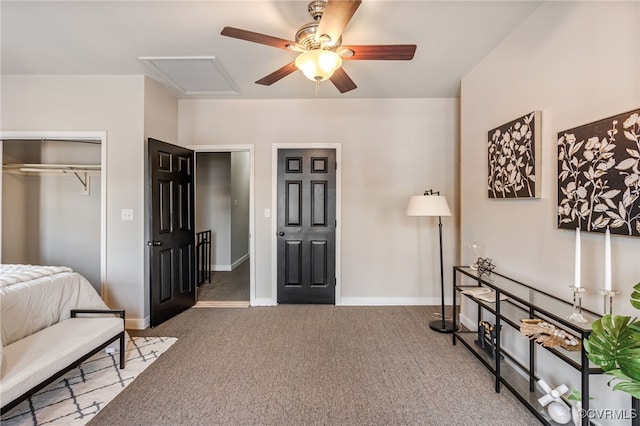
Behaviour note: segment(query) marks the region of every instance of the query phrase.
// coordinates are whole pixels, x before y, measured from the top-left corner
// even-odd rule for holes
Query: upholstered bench
[[[120,347],[119,360],[121,370],[125,365],[125,335],[124,324],[125,314],[124,310],[89,310],[73,309],[71,313],[71,317],[38,331],[4,347],[0,353],[0,394],[1,412],[4,413],[57,379],[70,370],[119,339]],[[96,316],[96,314],[110,314],[103,316]]]

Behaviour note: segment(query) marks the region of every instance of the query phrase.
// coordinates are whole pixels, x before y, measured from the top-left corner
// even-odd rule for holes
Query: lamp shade
[[[323,81],[331,77],[336,70],[342,65],[342,59],[337,53],[327,50],[316,49],[301,53],[295,60],[295,66],[302,71],[307,78],[314,81]]]
[[[441,195],[420,195],[418,196],[412,196],[407,205],[405,214],[408,216],[451,216],[451,213],[445,197]]]

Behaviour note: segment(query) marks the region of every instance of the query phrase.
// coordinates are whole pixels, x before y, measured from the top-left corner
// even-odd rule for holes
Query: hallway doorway
[[[210,274],[209,278],[199,284],[197,294],[197,306],[205,307],[210,306],[249,306],[255,297],[254,271],[253,212],[253,145],[228,146],[190,146],[195,152],[195,223],[197,233],[210,231],[209,246],[210,261],[207,270]]]
[[[201,302],[235,302],[246,301],[248,305],[250,297],[250,263],[248,259],[231,271],[216,271],[212,272],[210,282],[206,282],[198,288],[198,301]]]

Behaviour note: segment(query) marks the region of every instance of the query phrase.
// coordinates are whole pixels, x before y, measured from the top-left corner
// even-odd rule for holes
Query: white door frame
[[[107,208],[107,133],[103,131],[0,131],[0,158],[2,158],[2,140],[6,139],[17,140],[41,140],[45,139],[64,140],[99,140],[101,144],[101,189],[100,252],[101,275],[100,292],[101,296],[106,302],[107,290],[107,231],[106,216]],[[2,240],[2,213],[0,208],[0,243]],[[2,199],[2,173],[0,173],[0,202]],[[2,244],[0,244],[0,261],[2,258]]]
[[[254,207],[254,144],[236,144],[234,145],[187,145],[186,148],[190,149],[197,153],[200,152],[249,152],[250,158],[250,190],[249,211],[250,215],[249,220],[249,231],[250,235],[249,243],[250,277],[250,298],[249,302],[251,306],[255,306],[256,293],[255,284],[255,228],[254,224],[255,220]],[[197,160],[196,162],[196,170],[197,168]]]
[[[277,258],[277,207],[278,161],[278,150],[283,149],[334,149],[336,153],[336,221],[337,225],[335,231],[335,272],[336,276],[335,295],[335,306],[341,305],[341,194],[341,143],[274,143],[272,146],[272,191],[271,226],[272,230],[271,234],[272,280],[271,292],[273,300],[273,304],[277,305],[277,271],[278,267]]]

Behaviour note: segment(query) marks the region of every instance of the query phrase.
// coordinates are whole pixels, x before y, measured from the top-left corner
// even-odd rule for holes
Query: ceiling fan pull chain
[[[316,81],[315,94],[317,97],[319,90],[320,80],[318,79]]]

